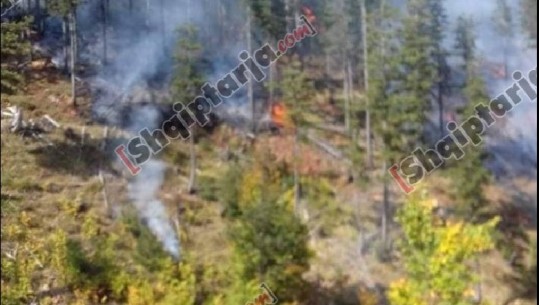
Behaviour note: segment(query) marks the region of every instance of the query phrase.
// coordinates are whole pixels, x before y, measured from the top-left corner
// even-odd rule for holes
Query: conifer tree
[[[399,16],[386,5],[385,1],[381,1],[378,7],[372,11],[369,19],[368,46],[368,66],[369,84],[367,94],[372,115],[373,131],[378,137],[381,143],[380,154],[382,159],[383,205],[381,220],[381,230],[383,250],[387,248],[388,243],[387,239],[389,212],[389,191],[388,187],[389,179],[387,172],[388,166],[402,154],[402,150],[398,145],[401,138],[398,129],[405,121],[403,117],[405,113],[400,112],[398,99],[394,98],[391,89],[391,84],[395,76],[393,71],[397,71],[398,63],[399,46],[395,43],[397,32],[391,20],[398,20]]]
[[[64,41],[66,42],[64,46],[64,52],[67,68],[67,54],[69,53],[69,70],[71,78],[71,91],[72,105],[76,107],[77,105],[76,97],[77,93],[76,88],[76,69],[78,53],[77,46],[78,37],[77,34],[77,16],[76,12],[78,3],[78,0],[50,0],[48,3],[49,10],[54,14],[60,16],[64,19]],[[69,41],[69,51],[67,53],[67,41]]]
[[[300,62],[296,59],[292,58],[290,63],[284,68],[282,78],[280,82],[280,86],[282,93],[282,97],[290,113],[290,117],[294,125],[294,145],[293,149],[294,161],[295,211],[298,212],[300,197],[300,181],[298,165],[299,167],[299,143],[301,130],[308,124],[306,117],[306,112],[311,101],[313,89],[312,84],[307,78],[306,74],[302,71]]]
[[[179,31],[179,35],[180,39],[177,46],[177,50],[175,55],[176,65],[176,70],[174,75],[173,88],[173,93],[174,101],[178,101],[186,104],[200,94],[200,89],[204,83],[204,79],[201,73],[203,68],[202,63],[202,47],[198,41],[197,31],[192,25],[183,26]],[[196,180],[196,155],[195,136],[193,130],[189,139],[190,155],[190,172],[188,190],[190,192],[194,192],[196,188],[195,184]]]
[[[270,156],[263,154],[264,160],[257,160],[248,171],[244,172],[244,177],[238,202],[241,208],[241,214],[237,216],[229,231],[230,237],[234,247],[234,271],[235,280],[245,284],[232,290],[239,289],[243,291],[249,283],[266,283],[278,297],[280,302],[288,302],[299,301],[306,285],[302,278],[302,274],[308,270],[310,254],[307,244],[308,238],[308,229],[294,214],[290,205],[286,202],[282,202],[278,199],[291,185],[284,180],[286,172],[269,164],[274,161]]]
[[[496,0],[496,8],[493,15],[493,19],[494,27],[497,32],[501,36],[502,42],[502,49],[503,61],[505,73],[504,72],[506,80],[509,76],[507,72],[508,70],[509,58],[508,49],[511,42],[514,30],[513,27],[513,12],[511,8],[506,0]]]
[[[522,24],[524,29],[527,33],[529,38],[531,47],[537,47],[537,0],[522,0]]]
[[[478,221],[485,216],[485,209],[488,203],[484,195],[483,187],[489,183],[490,179],[490,175],[483,163],[487,156],[484,150],[484,145],[476,146],[469,144],[465,149],[465,156],[460,160],[456,161],[451,164],[450,175],[453,179],[453,188],[455,199],[461,213],[470,217],[472,221]],[[457,37],[456,49],[465,65],[466,78],[463,93],[465,100],[465,105],[458,110],[460,117],[464,119],[475,114],[475,105],[488,101],[489,97],[486,91],[486,85],[477,71],[477,61],[475,47],[475,41],[473,24],[471,20],[461,19],[464,23],[457,27],[456,39]]]
[[[3,20],[1,24],[1,55],[2,59],[1,66],[1,91],[4,93],[15,93],[20,87],[24,80],[23,71],[22,73],[23,64],[29,59],[30,53],[30,44],[28,40],[22,38],[27,30],[29,29],[31,19],[26,18],[21,21],[15,21]]]

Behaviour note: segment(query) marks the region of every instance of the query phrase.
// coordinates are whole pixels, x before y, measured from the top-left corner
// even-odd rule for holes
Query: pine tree
[[[528,34],[530,42],[530,47],[537,47],[537,0],[522,0],[522,24],[524,29]]]
[[[382,158],[383,206],[381,218],[381,229],[383,250],[386,250],[388,243],[387,239],[389,212],[389,191],[388,187],[389,179],[387,171],[388,165],[398,158],[402,152],[397,143],[402,139],[397,128],[406,122],[399,110],[398,99],[392,97],[391,86],[398,63],[399,46],[395,44],[397,32],[394,27],[393,20],[398,20],[399,16],[386,5],[385,1],[381,1],[378,7],[372,11],[369,19],[368,46],[368,66],[369,84],[367,95],[372,115],[373,131],[378,137],[381,143],[380,154]]]
[[[469,144],[465,149],[466,154],[464,158],[450,164],[451,168],[449,171],[451,177],[453,177],[453,189],[456,203],[459,208],[462,215],[466,215],[474,221],[478,221],[485,216],[485,209],[488,203],[484,195],[483,190],[484,186],[488,184],[490,180],[490,175],[483,163],[486,159],[487,155],[484,149],[484,145],[476,146]],[[464,23],[457,27],[456,39],[457,37],[456,49],[457,53],[461,56],[465,66],[466,77],[463,92],[466,104],[457,111],[463,119],[475,114],[474,107],[479,103],[490,100],[486,89],[486,85],[477,71],[477,61],[475,47],[475,40],[473,23],[469,20],[461,19]],[[462,177],[467,177],[467,179],[462,179]]]
[[[54,14],[63,17],[64,21],[63,28],[64,26],[64,41],[66,42],[64,46],[64,53],[67,67],[68,52],[67,51],[67,41],[69,41],[69,71],[71,78],[71,85],[72,105],[76,107],[77,106],[76,97],[77,93],[76,88],[76,69],[78,53],[77,46],[77,42],[78,38],[77,33],[77,20],[76,13],[78,2],[78,0],[50,0],[48,3],[48,9]]]
[[[204,83],[204,79],[201,73],[203,68],[202,63],[202,46],[198,41],[197,30],[192,26],[188,25],[183,27],[179,30],[180,39],[177,46],[177,50],[175,55],[176,65],[176,70],[174,75],[173,88],[173,93],[174,101],[181,101],[185,105],[195,97],[200,94],[200,89]],[[195,136],[193,132],[189,141],[190,149],[190,173],[188,191],[192,193],[196,188],[195,184],[196,178],[196,157]]]
[[[299,159],[299,150],[300,130],[305,127],[308,123],[305,115],[311,100],[313,90],[312,83],[308,80],[306,75],[301,69],[301,65],[299,61],[292,58],[291,62],[284,68],[282,78],[280,82],[280,86],[282,93],[282,97],[289,111],[290,117],[294,125],[294,145],[293,150],[294,162],[294,168],[295,210],[297,213],[299,208],[300,194]]]
[[[431,92],[437,78],[437,66],[433,59],[432,53],[434,49],[435,42],[431,34],[433,30],[431,11],[427,0],[409,0],[407,8],[408,14],[404,17],[402,28],[399,34],[401,41],[399,56],[399,68],[394,71],[396,77],[393,79],[395,83],[394,94],[389,98],[394,102],[388,114],[390,122],[389,128],[402,136],[396,137],[389,144],[389,149],[393,151],[409,152],[413,150],[413,146],[420,140],[423,135],[428,113],[431,109],[431,103],[432,97]]]
[[[30,43],[28,39],[23,38],[25,33],[29,28],[31,21],[28,17],[20,21],[15,21],[3,20],[1,24],[1,55],[2,59],[1,66],[1,89],[2,93],[15,93],[20,87],[24,80],[23,70],[24,64],[30,58]]]
[[[477,146],[470,144],[464,149],[465,153],[464,158],[453,163],[449,171],[453,184],[452,188],[457,205],[462,214],[472,218],[471,221],[480,221],[485,215],[488,202],[484,195],[484,188],[491,180],[490,174],[483,164],[488,156],[483,145]],[[479,75],[472,70],[470,71],[464,92],[467,105],[459,110],[462,118],[466,118],[475,113],[474,106],[483,101],[488,101],[489,99],[484,82]]]
[[[496,3],[497,6],[494,12],[493,19],[495,29],[502,39],[502,47],[503,61],[506,79],[510,76],[507,74],[509,56],[508,52],[509,44],[511,43],[513,34],[513,12],[506,0],[497,0]]]
[[[430,34],[432,41],[432,57],[434,64],[436,67],[436,77],[433,92],[438,106],[439,118],[438,118],[440,137],[445,136],[444,115],[444,98],[449,91],[449,79],[450,69],[447,60],[447,52],[443,46],[443,42],[445,37],[444,30],[447,26],[447,19],[442,0],[428,0],[428,6],[431,14],[430,21]]]
[[[475,64],[474,62],[476,59],[476,45],[475,43],[476,39],[474,33],[474,25],[473,20],[469,17],[465,17],[461,16],[457,19],[456,38],[455,51],[457,56],[462,59],[462,63],[459,66],[460,70],[466,72],[468,68]]]
[[[234,251],[238,267],[238,275],[243,283],[252,281],[266,283],[278,295],[280,302],[298,301],[306,286],[302,279],[302,274],[308,270],[308,260],[310,256],[310,252],[307,247],[308,235],[308,230],[292,212],[273,202],[269,202],[264,198],[258,198],[244,212],[233,226],[230,232],[231,239],[234,245]]]
[[[286,33],[286,19],[283,0],[273,0],[269,1],[265,0],[244,0],[250,6],[250,10],[253,18],[253,22],[267,33],[264,37],[274,40],[280,39]]]

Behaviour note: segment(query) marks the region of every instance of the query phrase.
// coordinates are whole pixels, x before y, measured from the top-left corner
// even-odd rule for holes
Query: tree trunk
[[[102,59],[103,65],[107,65],[107,60],[108,56],[107,53],[108,41],[107,37],[108,19],[108,13],[107,11],[108,7],[108,3],[107,5],[108,0],[101,0],[102,21],[102,30],[103,48]]]
[[[365,3],[366,0],[360,0],[360,6],[362,23],[362,36],[363,58],[364,64],[363,62],[364,72],[363,70],[364,78],[364,87],[366,103],[366,131],[367,161],[366,168],[373,168],[372,138],[371,124],[371,120],[370,103],[368,96],[369,84],[369,76],[368,53],[368,44],[367,42],[368,34],[367,13]]]
[[[63,49],[64,61],[64,65],[63,69],[65,74],[69,74],[69,43],[70,38],[69,29],[69,21],[67,16],[66,15],[63,19],[62,28],[64,43]]]
[[[256,134],[256,130],[257,126],[256,121],[256,112],[253,93],[253,81],[249,81],[247,88],[247,95],[249,104],[251,108],[251,130],[254,136]],[[251,34],[252,26],[252,15],[251,17],[252,12],[250,6],[249,6],[247,10],[247,46],[249,54],[253,53],[252,52],[252,32]]]
[[[483,299],[482,288],[482,284],[481,265],[480,260],[476,258],[474,264],[475,262],[475,268],[479,278],[475,286],[475,300],[476,304],[482,304]]]
[[[223,14],[223,9],[221,0],[217,0],[217,14],[219,29],[218,41],[218,45],[223,45],[226,33],[226,27]]]
[[[162,45],[163,50],[165,53],[166,54],[167,45],[166,42],[166,29],[165,10],[163,0],[160,0],[159,4],[160,6],[160,17],[161,23],[160,28],[161,26]]]
[[[388,172],[387,161],[384,160],[383,165],[383,206],[381,226],[382,243],[382,247],[385,253],[388,248],[388,223],[389,205],[389,201],[388,178]]]
[[[72,6],[70,10],[69,16],[70,22],[69,31],[70,29],[70,46],[71,50],[70,62],[71,84],[72,104],[75,108],[77,106],[76,95],[76,69],[77,47],[77,40],[76,17],[76,7]]]
[[[193,133],[189,139],[190,157],[190,173],[188,187],[188,192],[191,194],[195,192],[196,190],[196,166],[197,168],[196,159],[196,151],[194,135]]]
[[[348,87],[348,103],[347,116],[348,126],[349,132],[351,132],[352,126],[351,115],[352,111],[353,97],[354,86],[353,81],[353,76],[352,65],[349,59],[347,62],[347,67]]]
[[[349,82],[347,66],[347,59],[345,58],[344,60],[342,72],[343,72],[343,87],[344,109],[344,123],[347,134],[351,133],[350,132],[349,112],[350,104],[349,97],[350,99],[349,92]]]
[[[301,197],[300,190],[299,163],[298,165],[299,159],[299,134],[298,127],[296,126],[294,138],[293,150],[294,182],[294,212],[296,216],[299,216],[299,212],[300,195]]]
[[[443,89],[444,85],[443,84],[443,80],[440,80],[438,84],[438,92],[437,101],[439,109],[439,124],[440,138],[442,138],[445,136],[444,121],[444,112]],[[438,74],[441,75],[441,74],[442,73]]]
[[[42,13],[41,6],[41,0],[35,0],[34,4],[34,8],[35,22],[37,24],[39,33],[42,33],[43,31]]]
[[[269,90],[269,109],[271,110],[273,106],[274,102],[274,88],[275,84],[274,83],[275,79],[274,72],[275,74],[275,69],[274,65],[270,65],[269,70],[269,81],[270,85]]]

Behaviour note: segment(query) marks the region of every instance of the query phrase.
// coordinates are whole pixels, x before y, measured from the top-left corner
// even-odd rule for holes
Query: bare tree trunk
[[[352,126],[351,117],[353,99],[353,89],[354,91],[353,82],[353,75],[352,66],[350,60],[348,60],[347,63],[347,67],[348,87],[348,95],[347,116],[346,121],[347,119],[348,130],[350,134]]]
[[[103,50],[102,59],[103,65],[107,65],[107,57],[108,59],[107,50],[107,45],[108,43],[107,38],[108,18],[108,11],[107,13],[108,5],[108,0],[101,0],[102,21],[102,28],[103,46]]]
[[[365,4],[365,0],[360,0],[360,5],[362,22],[362,37],[364,69],[364,85],[366,104],[366,135],[367,157],[367,162],[366,166],[369,168],[373,168],[372,138],[371,124],[371,120],[370,103],[368,96],[369,84],[369,76],[368,53],[368,44],[367,42],[368,34],[367,13]]]
[[[388,245],[388,234],[389,228],[388,217],[390,205],[389,201],[388,176],[388,162],[387,157],[384,157],[383,168],[383,204],[382,227],[382,238],[383,248],[386,252]],[[382,35],[381,48],[380,52],[385,61],[385,51],[386,53],[385,44],[385,35]],[[384,10],[385,12],[386,1],[382,0],[380,4],[381,8],[381,14],[382,18],[385,18]],[[382,128],[386,133],[387,127],[387,121],[382,122]],[[383,145],[383,149],[386,150],[386,145],[384,141]]]
[[[72,6],[70,10],[69,16],[70,22],[70,28],[69,26],[70,34],[70,40],[71,54],[70,58],[71,86],[72,104],[75,108],[77,106],[76,95],[76,69],[77,47],[77,40],[76,17],[76,7]]]
[[[251,108],[251,130],[254,136],[256,133],[256,112],[253,93],[253,83],[252,81],[248,83],[247,91],[248,101]],[[252,35],[251,30],[252,24],[252,18],[251,14],[252,14],[251,8],[249,5],[247,12],[248,16],[247,17],[247,47],[250,55],[252,51]]]
[[[475,286],[475,300],[476,304],[482,304],[483,299],[482,290],[482,283],[481,268],[481,264],[479,260],[477,259],[475,259],[475,263],[476,273],[478,274],[479,278]]]
[[[63,19],[62,26],[63,38],[64,46],[63,44],[64,65],[63,69],[65,74],[69,73],[69,50],[68,52],[69,44],[69,32],[68,34],[69,28],[69,21],[67,16],[66,15]]]
[[[188,192],[191,194],[195,192],[196,190],[196,171],[197,167],[196,160],[196,150],[195,143],[194,134],[192,134],[189,140],[190,154],[190,173],[188,187]]]
[[[444,137],[445,135],[444,122],[444,111],[443,90],[443,80],[438,81],[438,89],[437,100],[439,111],[439,127],[440,137]]]
[[[270,85],[269,92],[269,108],[270,110],[273,108],[274,100],[274,83],[275,75],[274,77],[275,69],[274,65],[270,65],[269,70],[269,81]]]
[[[298,165],[299,159],[299,133],[297,125],[295,130],[293,150],[294,182],[294,211],[296,216],[299,216],[299,209],[300,195],[301,197],[300,190],[299,163]]]
[[[331,59],[329,52],[327,52],[325,56],[325,65],[326,81],[329,80],[330,74],[331,76],[330,65],[330,57]]]
[[[348,80],[349,82],[347,67],[347,63],[346,54],[345,57],[342,70],[343,72],[343,87],[344,109],[344,123],[347,134],[351,133],[350,132],[349,112],[350,104],[349,97],[350,99],[349,92],[349,85]]]
[[[381,226],[382,244],[383,250],[386,251],[388,247],[388,225],[389,203],[389,191],[388,189],[387,162],[388,161],[384,160],[383,165],[383,206]]]
[[[34,11],[35,21],[38,27],[39,34],[40,33],[44,32],[43,31],[42,12],[41,7],[41,0],[35,0],[34,3]]]
[[[286,29],[288,32],[291,28],[290,17],[290,0],[286,0],[284,1],[285,7],[285,17]]]
[[[160,0],[159,4],[160,6],[160,14],[161,26],[162,46],[164,51],[166,52],[167,47],[166,42],[166,29],[165,12],[163,0]]]
[[[223,45],[223,43],[225,38],[226,28],[223,13],[222,0],[217,0],[217,12],[219,28],[219,34],[218,41],[219,45]]]

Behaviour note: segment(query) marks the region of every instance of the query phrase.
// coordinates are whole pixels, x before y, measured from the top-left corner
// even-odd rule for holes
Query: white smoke
[[[497,8],[497,1],[487,0],[470,1],[466,0],[449,0],[445,2],[452,30],[456,28],[457,17],[462,16],[472,17],[475,25],[476,43],[479,54],[484,60],[486,64],[502,64],[506,61],[506,70],[508,74],[506,79],[493,78],[492,73],[486,72],[484,76],[487,83],[489,95],[492,99],[504,93],[506,89],[513,85],[514,81],[511,77],[513,72],[519,70],[527,77],[528,72],[537,66],[537,48],[529,48],[529,40],[521,24],[521,1],[508,0],[507,4],[511,7],[512,25],[512,34],[505,43],[500,34],[495,31],[495,12]],[[506,120],[502,124],[497,123],[489,130],[490,134],[487,140],[487,147],[494,155],[495,164],[491,164],[494,170],[512,175],[523,173],[536,175],[536,168],[533,164],[537,163],[536,153],[537,149],[537,135],[535,131],[537,127],[537,102],[532,102],[523,94],[519,94],[524,100],[514,108]],[[451,41],[449,47],[454,46]],[[506,53],[504,57],[504,48]]]
[[[141,166],[141,172],[130,181],[128,186],[129,196],[140,216],[144,220],[151,231],[163,245],[165,250],[177,259],[180,259],[181,250],[179,241],[171,224],[166,210],[162,202],[157,198],[157,194],[163,182],[163,174],[166,167],[164,163],[157,160],[151,160]]]

